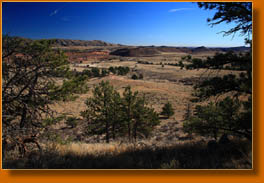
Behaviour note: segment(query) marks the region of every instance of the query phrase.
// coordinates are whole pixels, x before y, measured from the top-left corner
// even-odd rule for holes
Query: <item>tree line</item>
[[[88,76],[89,78],[94,77],[104,77],[112,73],[116,75],[121,75],[123,76],[128,74],[130,70],[130,68],[128,67],[119,66],[117,67],[112,67],[112,66],[107,69],[105,68],[100,68],[102,69],[95,67],[90,68],[92,69],[84,69],[83,71],[79,72],[75,70],[71,71],[75,76]]]

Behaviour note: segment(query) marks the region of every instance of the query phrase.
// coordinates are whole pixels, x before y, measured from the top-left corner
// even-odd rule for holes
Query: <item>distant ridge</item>
[[[250,47],[241,46],[237,47],[207,47],[203,46],[197,47],[186,47],[164,46],[129,46],[118,44],[109,43],[104,41],[98,40],[84,40],[62,39],[58,39],[54,38],[56,39],[39,39],[42,40],[50,40],[54,41],[53,46],[56,47],[76,47],[80,46],[85,47],[92,46],[97,47],[113,47],[109,50],[113,51],[109,54],[111,55],[128,56],[146,56],[157,55],[161,53],[162,52],[179,52],[191,54],[193,53],[210,52],[225,52],[229,51],[240,52],[249,51]],[[33,40],[34,39],[25,38],[14,36],[14,38],[18,39],[22,39],[27,42],[29,42]],[[118,47],[117,49],[114,47]]]
[[[124,48],[118,49],[110,53],[110,55],[127,56],[133,56],[131,57],[140,56],[149,56],[156,55],[160,53],[156,47],[138,47],[136,48]]]
[[[125,56],[131,57],[142,56],[151,56],[160,54],[162,52],[174,52],[192,54],[208,52],[229,52],[227,51],[242,52],[248,51],[251,49],[248,47],[237,47],[223,48],[217,47],[219,48],[210,48],[202,46],[200,47],[176,47],[162,46],[158,47],[154,46],[139,46],[141,47],[131,48],[129,47],[117,49],[111,52],[110,55]]]
[[[99,40],[82,40],[64,39],[56,39],[58,38],[52,39],[33,39],[21,37],[15,36],[11,36],[16,39],[21,39],[27,42],[29,42],[35,40],[50,40],[54,41],[53,45],[55,46],[62,47],[79,46],[122,46],[121,44],[117,44],[109,43]]]
[[[119,44],[115,44],[109,43],[99,40],[80,40],[64,39],[50,39],[55,41],[54,46],[66,46],[64,47],[73,46],[122,46]]]

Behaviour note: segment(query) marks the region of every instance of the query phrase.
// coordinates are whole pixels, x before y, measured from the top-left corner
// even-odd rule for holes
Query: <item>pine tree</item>
[[[120,136],[125,134],[126,132],[124,116],[124,112],[122,109],[122,99],[119,93],[115,90],[113,93],[112,98],[113,96],[110,112],[111,118],[110,116],[111,121],[112,129],[111,127],[112,135],[113,140],[115,140],[117,136]]]
[[[64,53],[60,50],[55,50],[51,48],[53,43],[51,40],[37,40],[35,41],[16,37],[12,37],[5,35],[3,38],[3,44],[2,65],[3,69],[2,78],[2,118],[3,140],[4,140],[7,134],[12,134],[12,139],[33,133],[38,135],[39,138],[44,130],[50,125],[64,119],[58,116],[50,106],[58,101],[64,101],[76,99],[78,93],[83,93],[87,91],[86,76],[76,76],[72,74],[69,67],[69,63]],[[62,83],[55,82],[59,78],[65,78]]]
[[[111,111],[113,100],[113,95],[114,91],[113,86],[111,86],[107,80],[107,82],[101,81],[99,85],[94,88],[93,93],[93,97],[88,98],[85,103],[87,107],[86,111],[81,112],[81,115],[87,119],[88,123],[88,132],[94,134],[105,134],[106,136],[106,142],[109,143],[110,141],[110,129],[112,122],[113,117],[112,114],[112,109]]]
[[[194,88],[195,90],[194,96],[196,101],[205,101],[212,97],[221,98],[215,102],[207,105],[197,105],[195,114],[183,124],[185,131],[194,132],[204,136],[208,135],[217,138],[218,134],[228,133],[240,137],[245,137],[250,140],[252,139],[252,51],[251,50],[247,52],[238,54],[233,52],[219,53],[204,60],[200,59],[192,59],[190,64],[185,66],[188,69],[195,69],[204,68],[217,70],[230,69],[241,71],[239,76],[232,74],[227,74],[221,77],[217,76],[208,78],[196,84]],[[229,23],[234,22],[236,26],[227,31],[223,31],[225,36],[239,32],[240,32],[242,36],[247,36],[246,43],[252,43],[249,39],[252,31],[252,3],[248,2],[225,2],[221,3],[198,3],[199,7],[211,10],[217,10],[213,18],[207,20],[212,27],[223,22]],[[232,92],[232,97],[226,97],[226,95],[230,95]]]
[[[160,123],[158,114],[154,111],[154,109],[147,107],[146,104],[145,97],[138,97],[134,107],[133,114],[134,121],[133,124],[133,135],[134,141],[137,141],[137,136],[140,135],[146,137],[148,137],[153,128]]]
[[[165,115],[168,119],[169,118],[174,114],[174,110],[171,103],[169,102],[165,104],[162,109],[161,115]]]
[[[108,82],[103,81],[96,86],[93,91],[93,96],[87,99],[85,103],[86,103],[87,109],[80,114],[87,120],[88,124],[88,133],[93,134],[106,134],[106,142],[109,143],[111,134],[114,141],[118,136],[123,136],[127,135],[130,142],[131,142],[133,137],[136,142],[138,135],[144,136],[148,136],[153,129],[159,122],[158,114],[153,109],[146,106],[146,102],[144,97],[138,96],[138,92],[132,92],[130,86],[126,87],[122,98],[119,94]]]
[[[128,86],[125,89],[124,93],[123,91],[123,109],[125,113],[126,117],[125,118],[125,122],[127,125],[127,129],[129,141],[131,142],[132,132],[133,115],[133,111],[136,101],[138,93],[139,92],[134,92],[134,94],[131,90],[131,88],[132,87]]]

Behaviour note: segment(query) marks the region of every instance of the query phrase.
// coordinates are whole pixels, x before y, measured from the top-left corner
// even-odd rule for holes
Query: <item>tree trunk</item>
[[[133,128],[134,131],[134,135],[133,133],[135,142],[137,141],[137,122],[135,122],[134,129]]]
[[[114,121],[112,127],[113,140],[115,140],[115,126]]]
[[[128,108],[128,134],[129,142],[131,142],[131,113],[130,115],[131,111],[131,101],[129,101]]]
[[[130,120],[128,123],[128,134],[129,142],[131,142],[131,133]]]
[[[107,119],[106,124],[106,142],[109,143],[109,123]]]

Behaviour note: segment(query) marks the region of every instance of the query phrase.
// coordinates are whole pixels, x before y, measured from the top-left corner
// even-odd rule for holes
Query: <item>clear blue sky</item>
[[[124,44],[129,45],[156,45],[179,46],[240,46],[244,46],[244,37],[239,37],[238,33],[232,40],[232,36],[225,37],[218,33],[224,30],[228,30],[232,24],[224,24],[218,25],[212,28],[207,24],[206,19],[214,15],[214,11],[199,9],[196,3],[180,2],[122,2],[99,3],[85,2],[79,3],[63,2],[59,3],[47,2],[37,2],[33,3],[25,2],[20,3],[16,2],[7,2],[2,4],[3,6],[2,16],[3,34],[10,34],[10,35],[36,39],[47,38],[59,38],[89,40],[102,40],[107,42]]]

